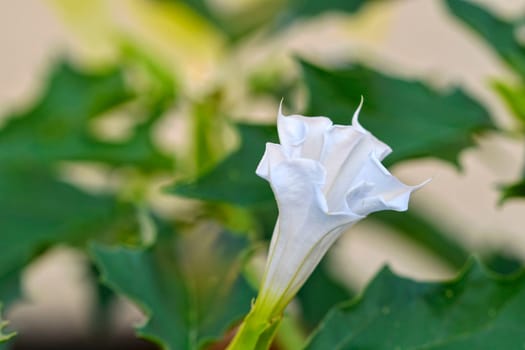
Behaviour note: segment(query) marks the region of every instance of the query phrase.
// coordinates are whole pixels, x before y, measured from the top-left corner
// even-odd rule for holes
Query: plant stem
[[[240,326],[237,333],[227,349],[228,350],[268,350],[276,333],[276,331],[282,319],[282,316],[270,319],[265,313],[261,313],[256,304],[255,304]]]

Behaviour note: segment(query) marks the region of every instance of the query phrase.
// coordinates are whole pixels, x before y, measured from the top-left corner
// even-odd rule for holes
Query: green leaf
[[[4,271],[2,273],[0,277],[0,303],[5,307],[9,307],[13,301],[19,298],[22,293],[20,286],[20,277],[22,273],[22,263],[17,261],[9,268],[4,267]]]
[[[318,325],[319,323],[335,305],[348,300],[352,297],[353,293],[345,286],[331,275],[325,259],[323,259],[303,286],[299,291],[297,295],[297,300],[301,308],[302,320],[307,328],[311,329]]]
[[[353,13],[358,11],[367,1],[365,0],[327,0],[323,1],[311,0],[288,0],[287,8],[282,11],[282,14],[278,20],[278,24],[281,26],[288,25],[297,20],[311,18],[328,12],[341,11],[339,12]]]
[[[432,156],[457,164],[459,152],[465,148],[473,145],[473,133],[494,128],[488,112],[476,101],[457,88],[445,93],[436,91],[417,81],[401,80],[359,65],[337,70],[327,70],[306,62],[301,62],[309,95],[307,115],[327,115],[337,124],[349,124],[352,116],[359,103],[360,97],[364,95],[364,102],[359,121],[378,138],[392,147],[394,151],[384,162],[388,165],[407,159]]]
[[[268,126],[240,124],[238,128],[241,135],[241,147],[229,156],[212,170],[194,180],[176,183],[167,189],[171,193],[187,197],[212,201],[225,202],[241,205],[250,205],[273,200],[273,195],[266,181],[256,176],[255,171],[258,163],[264,152],[266,142],[275,142],[277,138],[276,126]]]
[[[518,257],[512,255],[507,252],[503,252],[499,251],[488,255],[483,258],[482,262],[489,270],[502,275],[511,275],[515,274],[523,268],[523,261]]]
[[[138,330],[138,335],[159,343],[165,350],[198,349],[207,342],[221,337],[230,325],[248,312],[251,300],[256,295],[239,274],[240,265],[247,243],[245,239],[225,232],[216,232],[212,230],[195,235],[159,238],[158,244],[148,249],[109,248],[97,245],[93,246],[92,253],[102,272],[104,282],[113,289],[129,298],[139,305],[148,316],[148,322]]]
[[[308,19],[329,12],[340,11],[338,12],[354,13],[360,9],[366,2],[366,0],[327,0],[323,1],[307,0],[265,1],[247,2],[233,12],[221,11],[217,9],[207,1],[201,0],[181,0],[186,5],[221,32],[233,42],[235,42],[242,38],[267,25],[276,29],[283,29],[292,24],[297,20]],[[257,12],[257,16],[250,15]],[[177,0],[169,0],[174,2]],[[273,34],[277,34],[274,30]]]
[[[20,169],[1,167],[0,172],[0,191],[2,198],[0,205],[0,242],[5,248],[0,256],[0,296],[5,307],[19,295],[18,284],[20,271],[33,257],[54,243],[80,244],[91,238],[104,236],[106,240],[112,235],[135,225],[133,208],[119,205],[114,197],[92,195],[55,179],[51,173],[34,168]]]
[[[517,35],[517,31],[520,26],[520,22],[510,22],[497,17],[488,11],[472,2],[463,0],[444,0],[445,3],[450,11],[454,15],[490,45],[501,58],[513,69],[525,79],[525,48],[519,41]]]
[[[103,141],[90,128],[90,121],[132,99],[133,93],[125,82],[124,71],[119,67],[96,73],[81,71],[64,62],[54,68],[44,93],[37,103],[26,112],[9,116],[7,123],[0,131],[0,161],[21,164],[47,164],[61,160],[74,160],[103,162],[115,165],[133,165],[147,170],[160,168],[171,169],[172,160],[159,152],[150,141],[151,121],[158,117],[163,110],[158,106],[146,112],[148,118],[137,125],[133,136],[121,143]]]
[[[508,185],[502,187],[502,196],[500,200],[502,202],[511,199],[521,198],[525,197],[525,179],[523,179],[515,183]]]
[[[383,269],[370,284],[362,297],[338,307],[331,312],[306,346],[307,350],[326,349],[428,349],[462,350],[467,349],[487,350],[500,349],[521,349],[525,341],[525,315],[522,311],[525,307],[525,274],[521,273],[512,277],[502,277],[487,272],[477,263],[471,261],[461,275],[453,281],[440,283],[430,283],[418,282],[397,276],[387,268]]]

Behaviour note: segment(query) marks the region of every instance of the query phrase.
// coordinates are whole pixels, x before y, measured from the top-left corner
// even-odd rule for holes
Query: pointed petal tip
[[[412,191],[416,191],[423,187],[429,183],[433,180],[433,177],[431,177],[418,184],[419,185],[410,186],[412,187]]]
[[[284,97],[282,97],[280,102],[279,104],[278,113],[278,117],[282,117],[286,116],[282,113],[282,106],[284,101]]]
[[[362,130],[365,130],[361,125],[358,120],[360,112],[362,108],[364,101],[363,95],[361,95],[359,104],[353,115],[352,120],[352,126],[356,127]]]

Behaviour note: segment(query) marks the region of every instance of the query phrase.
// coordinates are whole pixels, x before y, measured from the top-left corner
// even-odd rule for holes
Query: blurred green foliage
[[[21,274],[32,261],[55,245],[71,245],[85,251],[101,275],[101,283],[138,305],[149,319],[136,333],[168,349],[200,349],[221,338],[245,315],[255,294],[257,276],[245,265],[254,249],[269,242],[278,213],[269,185],[254,174],[266,142],[278,142],[275,126],[236,121],[240,113],[228,101],[228,84],[220,81],[196,96],[152,51],[124,34],[115,40],[119,57],[102,68],[90,68],[61,59],[51,68],[39,98],[26,110],[8,115],[0,131],[0,240],[5,248],[0,257],[0,300],[7,309],[22,296],[19,286]],[[376,349],[411,348],[484,349],[509,348],[524,341],[520,331],[525,321],[519,314],[525,300],[522,275],[499,277],[485,271],[477,263],[471,263],[454,282],[424,283],[401,279],[385,268],[374,280],[361,298],[335,306],[355,295],[336,275],[327,261],[323,261],[297,296],[298,312],[290,312],[296,326],[279,335],[283,340],[292,331],[294,339],[304,337],[329,313],[314,334],[307,349],[370,347]],[[295,63],[295,75],[253,72],[238,83],[253,97],[264,99],[276,107],[283,95],[285,110],[295,107],[295,96],[306,93],[305,115],[327,115],[339,124],[348,124],[362,94],[365,101],[359,122],[395,150],[385,161],[389,166],[421,158],[435,158],[460,168],[459,155],[464,149],[477,146],[473,140],[487,132],[502,132],[495,125],[484,104],[457,87],[439,91],[424,82],[393,75],[355,61],[328,67],[298,58]],[[222,12],[204,0],[157,0],[187,6],[226,39],[225,61],[238,59],[245,43],[260,37],[270,41],[284,34],[289,26],[331,12],[352,15],[369,4],[362,0],[348,1],[278,0],[254,2],[238,11]],[[498,79],[493,82],[494,91],[506,102],[523,130],[525,110],[522,102],[525,71],[525,51],[516,34],[521,22],[503,20],[473,3],[460,0],[444,0],[451,14],[476,32],[516,75],[518,83]],[[369,219],[389,228],[456,270],[463,266],[471,251],[454,238],[462,232],[451,232],[415,209],[405,213],[377,213]],[[188,124],[185,155],[178,160],[158,142],[156,134],[166,116],[175,111],[183,113]],[[66,165],[100,166],[106,172],[102,190],[81,186],[62,171]],[[182,202],[179,215],[168,216],[147,193],[161,194],[158,178],[170,179],[162,194],[167,198],[190,198],[198,202]],[[95,125],[118,114],[130,125],[124,138],[109,138]],[[502,273],[519,270],[519,263],[494,254],[490,261]],[[525,197],[522,180],[503,189],[503,198]],[[240,141],[231,152],[225,135],[233,129]],[[0,333],[0,342],[8,339]]]
[[[498,79],[494,79],[493,84],[494,89],[507,105],[512,114],[520,125],[519,131],[523,133],[525,122],[525,108],[524,104],[525,96],[525,47],[523,43],[523,21],[521,16],[510,20],[503,19],[483,8],[471,2],[456,0],[445,0],[446,4],[451,13],[486,42],[489,46],[508,66],[516,74],[517,82]],[[524,197],[523,185],[525,180],[521,179],[514,183],[502,187],[502,201],[512,198]]]
[[[150,171],[159,168],[170,169],[172,162],[170,158],[160,153],[152,144],[149,133],[151,125],[147,120],[136,126],[136,132],[130,139],[120,143],[102,141],[91,129],[89,122],[133,99],[133,91],[125,84],[123,69],[118,67],[99,73],[84,73],[64,62],[57,65],[49,78],[49,82],[44,94],[34,107],[24,113],[8,116],[8,122],[0,131],[0,161],[12,163],[31,164],[47,164],[63,160],[72,160],[102,162],[112,165],[128,165]],[[147,111],[155,115],[156,110]]]

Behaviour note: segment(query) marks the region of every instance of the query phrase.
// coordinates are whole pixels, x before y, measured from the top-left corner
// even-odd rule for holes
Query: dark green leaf
[[[388,165],[407,159],[429,156],[439,158],[456,164],[459,151],[473,144],[472,136],[476,132],[494,128],[488,112],[477,102],[459,89],[454,89],[446,93],[438,92],[419,82],[398,79],[359,65],[337,70],[327,70],[302,61],[302,66],[309,94],[308,115],[327,115],[337,124],[349,124],[362,94],[364,98],[364,104],[359,121],[378,138],[392,147],[394,151],[384,162]]]
[[[0,302],[6,309],[10,306],[12,302],[19,298],[22,294],[20,286],[20,278],[22,271],[22,267],[21,262],[16,262],[9,268],[4,268],[4,271],[0,277]],[[15,266],[19,265],[18,268]]]
[[[20,271],[32,258],[51,244],[59,243],[80,244],[89,238],[102,237],[108,240],[108,235],[135,225],[134,212],[131,208],[119,206],[116,200],[110,196],[96,196],[79,190],[72,186],[57,180],[48,172],[35,169],[19,169],[3,167],[0,171],[0,191],[2,198],[0,205],[0,241],[5,248],[0,257],[0,298],[6,307],[19,295],[18,284]]]
[[[267,201],[273,201],[273,196],[267,182],[256,176],[255,171],[258,163],[264,152],[266,142],[275,142],[277,138],[276,127],[270,126],[242,125],[238,125],[241,136],[241,145],[239,149],[228,157],[216,167],[209,172],[193,181],[176,183],[168,189],[171,193],[187,197],[213,201],[226,202],[241,205],[255,204]]]
[[[517,35],[517,31],[519,24],[507,21],[497,17],[488,11],[472,2],[463,0],[444,0],[450,12],[476,33],[492,47],[508,65],[525,79],[525,48],[519,41]]]
[[[522,311],[525,307],[525,274],[521,273],[512,277],[501,277],[486,272],[478,263],[470,262],[464,272],[454,281],[441,283],[430,283],[418,282],[399,277],[386,268],[380,272],[368,287],[362,297],[333,310],[313,336],[306,348],[310,350],[320,349],[389,349],[441,349],[456,350],[473,349],[482,350],[505,349],[521,349],[525,343],[525,315]]]
[[[525,180],[521,180],[517,182],[503,187],[502,188],[502,196],[501,201],[505,201],[509,199],[521,198],[525,197]]]
[[[489,269],[499,274],[506,275],[511,275],[516,273],[523,268],[523,260],[506,252],[495,252],[497,253],[490,254],[484,257],[482,261],[484,265]]]
[[[327,0],[323,1],[311,0],[289,0],[286,9],[283,10],[281,15],[278,20],[278,24],[281,26],[288,25],[297,20],[310,18],[313,17],[318,16],[327,12],[340,11],[342,12],[353,13],[359,10],[367,1],[365,0]]]
[[[159,238],[157,245],[145,250],[94,246],[92,250],[94,257],[102,272],[104,281],[114,290],[130,298],[144,310],[149,318],[148,323],[137,331],[140,335],[156,342],[169,350],[199,349],[204,343],[221,337],[229,326],[248,312],[254,292],[238,274],[241,259],[247,244],[246,239],[223,232],[206,231],[202,234],[173,238]]]
[[[349,300],[353,294],[348,288],[331,276],[325,258],[321,263],[314,271],[300,290],[297,295],[297,300],[301,307],[302,319],[307,328],[311,329],[318,325],[321,320],[325,317],[329,310],[333,308],[336,304]]]
[[[124,79],[124,72],[120,69],[113,69],[100,73],[88,73],[77,70],[67,63],[56,65],[44,94],[36,104],[26,112],[18,115],[9,116],[7,124],[0,131],[0,161],[21,164],[47,164],[61,160],[76,160],[104,162],[116,165],[133,165],[146,169],[171,168],[171,160],[157,151],[150,139],[151,121],[162,113],[161,107],[157,106],[146,112],[150,114],[146,120],[137,125],[134,135],[129,139],[121,143],[104,142],[90,130],[90,121],[104,113],[130,100],[133,95]]]
[[[233,42],[234,42],[259,29],[267,25],[272,26],[277,29],[282,29],[292,24],[297,20],[308,19],[329,12],[333,12],[337,11],[349,13],[353,13],[359,10],[367,1],[365,0],[327,0],[323,1],[309,0],[287,0],[283,1],[277,0],[249,3],[244,4],[237,12],[233,13],[218,10],[206,0],[181,0],[185,4],[229,38]],[[257,13],[257,16],[253,16],[252,13]]]

